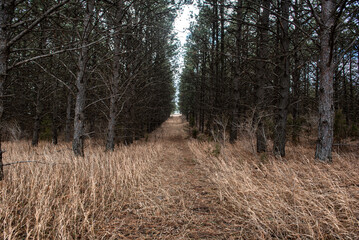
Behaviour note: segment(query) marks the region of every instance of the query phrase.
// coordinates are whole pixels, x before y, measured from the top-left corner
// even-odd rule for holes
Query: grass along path
[[[258,155],[252,152],[252,142],[241,133],[242,139],[233,145],[229,145],[214,154],[215,143],[190,140],[186,131],[187,123],[177,116],[171,118],[145,140],[137,141],[129,146],[118,146],[114,152],[105,152],[101,143],[94,141],[87,141],[84,158],[73,157],[70,143],[61,143],[55,146],[47,142],[42,142],[35,148],[27,141],[4,142],[6,163],[28,160],[45,162],[45,164],[26,163],[8,166],[5,170],[5,180],[0,183],[0,238],[7,239],[277,239],[359,239],[359,156],[357,150],[334,154],[333,164],[321,164],[313,160],[314,151],[311,145],[287,145],[287,159],[277,159],[269,153]]]
[[[234,145],[228,145],[218,154],[213,154],[213,143],[190,140],[186,131],[186,123],[179,117],[172,117],[150,136],[149,144],[162,146],[159,160],[153,169],[149,181],[139,186],[127,215],[115,229],[124,238],[165,239],[299,239],[303,238],[314,239],[359,239],[359,181],[358,156],[356,152],[349,152],[341,155],[335,154],[334,163],[329,165],[316,162],[312,159],[313,149],[309,147],[288,145],[288,159],[277,159],[269,153],[263,156],[251,153],[250,141],[243,140]]]
[[[186,123],[178,116],[172,117],[151,135],[147,144],[164,144],[163,150],[157,166],[154,167],[148,182],[138,187],[137,191],[131,205],[127,207],[127,212],[122,220],[114,225],[112,231],[116,231],[122,238],[173,239],[229,239],[231,235],[239,235],[239,229],[232,220],[231,214],[222,207],[216,193],[216,189],[209,181],[205,173],[194,160],[194,156],[188,146],[188,137],[185,131]]]

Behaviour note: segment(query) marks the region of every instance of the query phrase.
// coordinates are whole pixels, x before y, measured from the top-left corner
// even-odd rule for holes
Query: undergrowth
[[[102,148],[92,143],[86,149],[85,158],[74,158],[69,144],[60,144],[56,146],[42,142],[37,148],[31,148],[28,142],[5,142],[4,147],[7,151],[5,155],[7,162],[13,162],[21,160],[34,161],[41,161],[41,163],[26,163],[7,166],[5,172],[6,179],[0,183],[0,238],[5,239],[89,239],[99,235],[103,227],[107,225],[121,213],[121,209],[129,202],[132,195],[132,189],[145,180],[148,172],[161,151],[161,144],[151,146],[135,145],[128,147],[121,147],[112,153],[105,153]]]
[[[357,153],[351,153],[340,155],[335,155],[333,164],[326,164],[315,162],[313,158],[314,152],[303,147],[297,146],[288,146],[287,159],[278,159],[267,153],[265,158],[261,155],[253,154],[249,141],[243,140],[234,145],[228,145],[218,154],[214,155],[208,149],[217,150],[214,143],[191,141],[189,145],[201,167],[206,170],[208,177],[217,188],[217,193],[223,204],[232,213],[235,220],[241,223],[241,236],[245,239],[340,239],[359,239],[359,158]]]

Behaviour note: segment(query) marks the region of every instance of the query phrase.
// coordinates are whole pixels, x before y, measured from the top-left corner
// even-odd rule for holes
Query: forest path
[[[122,219],[121,226],[117,230],[120,237],[131,239],[137,238],[144,239],[231,239],[231,235],[239,235],[240,230],[233,221],[229,212],[222,208],[214,186],[207,178],[205,173],[195,161],[192,153],[188,145],[189,138],[186,132],[187,124],[180,116],[171,116],[162,126],[149,136],[149,141],[145,144],[163,144],[163,150],[158,163],[153,169],[151,173],[151,181],[140,186],[135,200],[133,198],[134,206],[129,207],[126,216]]]

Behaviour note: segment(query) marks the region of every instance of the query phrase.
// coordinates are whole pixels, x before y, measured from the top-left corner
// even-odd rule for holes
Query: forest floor
[[[197,139],[190,139],[188,123],[179,115],[170,118],[151,134],[129,146],[116,146],[115,152],[105,152],[103,142],[89,139],[86,143],[85,158],[77,158],[72,155],[71,143],[61,142],[56,146],[44,141],[34,148],[27,140],[5,142],[3,148],[7,150],[4,156],[5,164],[20,161],[30,161],[26,163],[9,165],[5,169],[5,180],[0,183],[0,238],[5,239],[359,239],[359,152],[357,148],[339,149],[333,152],[333,164],[325,164],[314,161],[313,139],[304,136],[300,145],[288,144],[286,158],[278,158],[269,152],[261,154],[255,153],[253,131],[250,127],[243,126],[240,139],[236,144],[210,142],[207,136],[201,136]]]
[[[138,144],[162,144],[163,148],[150,174],[150,178],[138,186],[131,202],[124,210],[125,214],[113,225],[111,234],[117,233],[120,238],[161,239],[290,239],[306,237],[317,239],[340,238],[356,239],[359,234],[359,193],[358,163],[359,157],[356,151],[341,155],[334,154],[334,165],[316,164],[312,159],[313,151],[310,147],[288,146],[288,157],[293,160],[277,159],[269,154],[257,155],[252,152],[250,142],[243,140],[236,145],[223,147],[215,143],[197,141],[190,138],[188,124],[179,116],[173,116],[158,129],[150,135],[147,142],[143,141]]]
[[[188,124],[179,116],[173,116],[162,125],[162,126],[149,136],[147,144],[156,144],[156,142],[165,142],[158,164],[151,174],[153,177],[150,181],[140,186],[137,190],[136,199],[133,201],[134,205],[129,205],[128,210],[121,222],[115,225],[113,230],[118,232],[119,236],[126,238],[163,239],[229,239],[233,236],[239,235],[240,229],[235,222],[230,212],[223,207],[219,198],[216,192],[217,190],[204,171],[195,160],[195,157],[188,145]]]

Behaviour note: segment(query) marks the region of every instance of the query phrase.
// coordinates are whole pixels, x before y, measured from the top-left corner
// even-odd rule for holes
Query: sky
[[[198,15],[199,10],[196,6],[195,4],[191,4],[187,5],[184,5],[182,9],[180,10],[179,10],[177,18],[175,19],[174,26],[174,31],[177,35],[177,37],[180,42],[179,54],[177,55],[177,59],[178,67],[175,79],[177,96],[176,99],[177,104],[178,102],[178,86],[180,74],[184,65],[184,57],[185,51],[184,46],[186,42],[186,39],[190,32],[189,31],[190,24],[195,21],[195,16]]]
[[[188,5],[184,5],[182,9],[183,10],[180,10],[176,19],[175,18],[174,26],[174,30],[176,34],[177,32],[177,37],[180,41],[181,45],[180,51],[183,56],[184,50],[184,46],[186,42],[186,39],[189,33],[189,29],[191,22],[195,22],[195,16],[198,14],[199,10],[194,4],[190,4]],[[183,61],[183,57],[182,55],[182,59]]]

